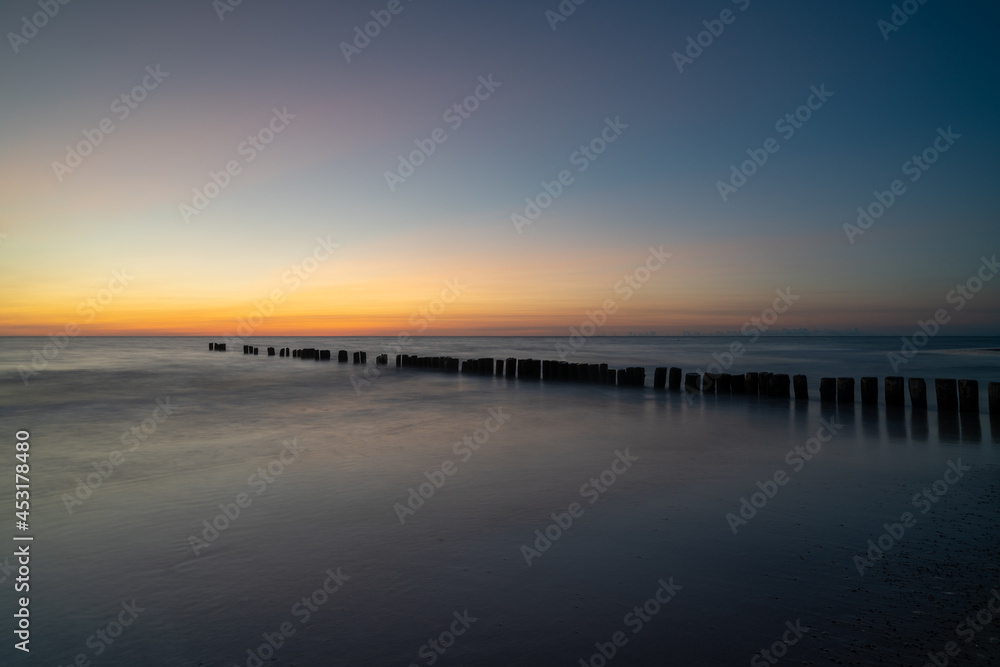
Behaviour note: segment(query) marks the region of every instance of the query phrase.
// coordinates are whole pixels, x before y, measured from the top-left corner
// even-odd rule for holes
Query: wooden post
[[[878,377],[862,377],[860,381],[860,385],[861,401],[863,405],[877,405],[879,400],[878,395]]]
[[[504,376],[504,359],[496,359],[496,368],[495,375],[499,377]]]
[[[958,410],[957,382],[953,379],[935,379],[935,386],[937,401],[938,412],[954,412]]]
[[[732,374],[724,373],[719,375],[717,382],[717,393],[721,395],[730,395],[732,390]]]
[[[254,355],[258,355],[259,353],[259,348],[255,347],[253,349],[253,353]]]
[[[884,379],[884,386],[886,406],[894,408],[905,408],[904,386],[902,377],[894,376],[889,376]],[[913,388],[911,379],[911,400]]]
[[[959,389],[960,409],[962,413],[979,413],[979,393],[978,382],[975,380],[959,380],[958,385]]]
[[[992,417],[995,418],[1000,419],[1000,382],[990,382],[988,385],[988,391],[989,411]]]
[[[775,397],[788,399],[790,396],[790,377],[786,374],[775,374],[772,378],[772,382],[774,387]]]
[[[821,378],[820,383],[820,395],[822,403],[836,403],[837,387],[837,380],[834,378]]]
[[[757,396],[759,393],[759,373],[755,372],[747,372],[745,375],[745,386],[746,394],[753,396]]]
[[[800,374],[793,376],[793,382],[795,399],[801,401],[809,401],[807,376]]]
[[[732,393],[741,395],[746,393],[746,377],[742,374],[732,375]]]
[[[715,394],[717,387],[717,374],[713,373],[705,373],[702,377],[702,393],[709,394]]]
[[[925,380],[921,378],[909,378],[908,383],[910,398],[913,411],[926,411],[928,406],[927,395],[927,389]],[[898,403],[900,407],[903,405],[901,396]],[[901,386],[900,393],[902,393]]]
[[[840,404],[848,404],[853,405],[855,400],[855,382],[854,378],[837,378],[837,402]]]
[[[664,367],[656,367],[654,371],[654,376],[653,385],[654,389],[665,389],[666,385],[668,368]]]
[[[677,367],[670,367],[668,374],[668,386],[671,391],[680,391],[682,380],[682,369]]]
[[[270,356],[275,356],[276,352],[274,347],[268,347],[267,350],[267,355]]]
[[[214,351],[215,347],[215,343],[214,342],[210,342],[209,345],[209,349],[210,351]]]
[[[687,373],[685,376],[685,390],[691,392],[701,392],[701,376],[697,373]]]
[[[505,369],[507,378],[516,378],[517,362],[516,358],[507,358],[505,362]]]

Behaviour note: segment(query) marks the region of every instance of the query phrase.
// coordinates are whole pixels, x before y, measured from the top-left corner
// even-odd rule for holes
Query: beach
[[[686,396],[652,389],[649,368],[646,388],[547,383],[383,367],[360,391],[350,380],[358,366],[207,350],[209,338],[79,338],[27,385],[17,382],[16,365],[45,339],[17,339],[3,350],[3,430],[30,432],[33,492],[32,603],[33,660],[70,665],[78,655],[106,665],[479,664],[770,664],[761,650],[780,652],[790,664],[920,664],[955,641],[963,664],[988,664],[1000,658],[996,626],[987,623],[966,642],[955,627],[986,605],[1000,581],[994,508],[1000,492],[1000,435],[985,413],[978,419],[867,409],[741,396]],[[859,363],[883,356],[898,339],[825,341],[761,339],[739,368],[782,371],[862,375]],[[722,340],[639,338],[589,342],[583,352],[621,367],[638,363],[708,364]],[[412,353],[539,357],[559,339],[422,339]],[[914,360],[916,369],[995,378],[999,369],[994,357],[927,353]],[[255,345],[365,349],[371,361],[386,339],[274,339],[255,340]],[[939,339],[941,349],[974,348],[980,341]],[[108,624],[121,635],[106,643]]]

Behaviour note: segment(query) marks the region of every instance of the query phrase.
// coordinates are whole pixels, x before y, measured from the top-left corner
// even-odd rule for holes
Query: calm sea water
[[[785,664],[919,664],[957,640],[967,664],[999,664],[998,621],[964,642],[955,627],[1000,588],[996,508],[1000,495],[1000,432],[986,414],[986,382],[1000,379],[1000,338],[936,338],[895,373],[885,355],[901,346],[899,338],[681,338],[591,338],[569,359],[623,367],[672,365],[707,371],[738,339],[747,349],[727,370],[807,373],[815,396],[810,403],[723,397],[686,398],[646,389],[542,383],[382,368],[377,375],[349,365],[208,351],[209,338],[78,338],[23,382],[20,374],[49,341],[43,338],[0,338],[0,508],[0,539],[12,546],[0,552],[1,664],[69,665],[81,655],[93,665],[257,665],[350,665],[646,665],[744,665],[777,642]],[[930,413],[887,416],[884,409],[821,408],[815,398],[820,376],[895,375],[978,379],[981,385],[983,416],[959,418]],[[403,353],[468,357],[557,358],[555,338],[469,338],[416,338]],[[31,535],[31,656],[13,650],[14,639],[14,534]],[[30,431],[30,531],[14,529],[15,432]],[[392,338],[260,338],[257,347],[311,347],[396,353]],[[861,575],[855,561],[907,512],[915,519]],[[741,523],[728,518],[755,495],[766,502]],[[782,636],[797,623],[808,630],[795,644],[781,646]],[[674,593],[666,605],[654,602],[663,580]]]

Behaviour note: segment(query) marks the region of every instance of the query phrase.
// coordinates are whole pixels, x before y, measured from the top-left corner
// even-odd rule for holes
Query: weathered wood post
[[[798,374],[793,377],[793,382],[795,398],[798,401],[807,401],[809,400],[807,375]]]
[[[863,405],[877,405],[879,400],[878,395],[878,377],[862,377],[860,381],[860,385],[861,401]]]
[[[855,382],[854,378],[842,378],[837,378],[837,402],[840,404],[853,404],[855,400]]]
[[[503,359],[496,359],[496,370],[495,375],[499,377],[504,377],[504,363],[505,363]]]
[[[719,374],[717,381],[717,393],[721,395],[730,395],[732,391],[732,383],[733,375],[726,373]]]
[[[267,350],[267,356],[275,356],[276,352],[274,347],[268,347]]]
[[[746,393],[746,380],[745,375],[741,374],[732,375],[732,392],[734,395],[739,394],[741,395]]]
[[[666,386],[668,369],[665,367],[656,367],[654,370],[654,376],[653,385],[654,389],[665,389]]]
[[[921,378],[908,378],[908,385],[911,404],[913,412],[922,411],[926,411],[928,406],[927,395],[927,389],[925,380]],[[899,407],[903,405],[901,397]]]
[[[361,359],[360,352],[354,352],[353,355],[353,363],[355,364],[359,364],[361,363]]]
[[[988,391],[989,411],[992,417],[996,419],[1000,419],[1000,382],[990,382],[988,385]]]
[[[759,372],[747,372],[745,375],[745,393],[752,396],[756,396],[759,395]]]
[[[820,397],[822,403],[835,403],[837,394],[837,380],[834,378],[821,378],[820,383]]]
[[[505,362],[505,369],[507,378],[516,378],[516,366],[517,362],[516,358],[507,358]]]
[[[978,382],[975,380],[959,380],[958,384],[960,404],[960,411],[963,413],[979,413],[979,393]]]
[[[958,411],[958,406],[957,383],[954,379],[942,379],[936,378],[935,384],[938,412],[954,412]]]
[[[758,376],[759,380],[757,386],[761,396],[774,397],[774,373],[761,372]]]
[[[693,393],[700,393],[701,389],[701,376],[697,373],[687,373],[685,376],[685,391]]]
[[[253,353],[255,355],[259,355],[259,348],[255,347],[254,346]]]
[[[214,342],[210,342],[209,345],[209,349],[210,351],[214,351],[215,349],[215,344]]]
[[[904,378],[896,376],[887,376],[884,380],[884,386],[886,406],[893,408],[901,408],[905,407],[904,387]],[[911,397],[912,395],[912,385],[911,387]]]
[[[702,377],[702,381],[701,392],[707,394],[715,394],[717,389],[717,374],[705,372]]]
[[[669,390],[674,391],[680,391],[682,380],[682,369],[677,367],[671,367],[668,374]]]

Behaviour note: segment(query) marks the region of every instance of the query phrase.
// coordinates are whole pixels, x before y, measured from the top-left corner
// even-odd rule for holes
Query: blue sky
[[[402,0],[396,15],[386,14],[388,2],[244,2],[221,15],[212,1],[67,3],[25,42],[12,37],[40,8],[19,0],[2,6],[0,24],[8,35],[0,55],[3,195],[0,252],[0,331],[43,334],[74,316],[77,303],[100,287],[115,268],[130,266],[139,276],[90,332],[207,333],[224,329],[289,266],[311,251],[318,236],[333,235],[342,251],[270,322],[265,332],[389,333],[455,275],[472,285],[439,321],[436,333],[559,333],[610,293],[617,277],[641,264],[650,245],[670,247],[675,257],[608,326],[610,330],[729,330],[767,306],[775,290],[792,286],[804,296],[782,321],[787,328],[855,328],[876,333],[908,332],[997,250],[997,8],[984,2],[907,4],[916,11],[886,39],[878,21],[891,19],[894,3],[636,2],[624,6],[589,0],[553,28],[545,12],[559,11],[559,2],[460,3],[456,1]],[[997,333],[1000,318],[997,284],[989,283],[952,323],[949,333]],[[574,171],[573,183],[520,234],[510,219],[565,168]],[[843,228],[898,178],[907,191],[852,244]],[[915,183],[902,174],[902,165],[948,128],[961,137]],[[384,175],[439,127],[448,136],[404,182],[391,191]],[[773,136],[781,147],[724,202],[717,184]],[[582,173],[570,161],[575,151],[598,136],[609,117],[628,126]],[[182,207],[233,159],[241,169],[205,210],[185,218]],[[61,180],[53,166],[107,117],[116,127]],[[168,75],[122,120],[110,106],[157,65]],[[294,117],[250,163],[239,150],[242,141],[266,127],[276,108]],[[776,130],[775,122],[800,107],[820,86],[833,93],[789,139]],[[454,130],[443,113],[475,92],[482,76],[501,84]],[[392,20],[348,63],[342,47],[374,11]],[[708,27],[724,28],[680,73],[673,57]]]

